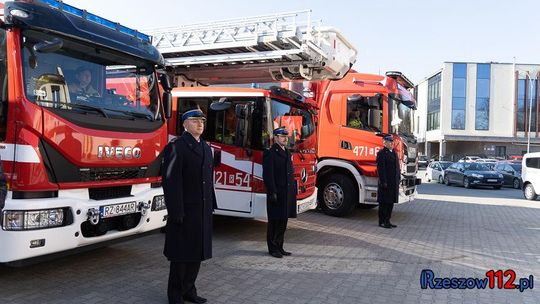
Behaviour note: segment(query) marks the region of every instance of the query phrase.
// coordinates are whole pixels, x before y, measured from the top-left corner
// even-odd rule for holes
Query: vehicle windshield
[[[425,161],[428,160],[427,156],[423,155],[420,155],[419,158],[419,160]]]
[[[465,170],[478,171],[491,171],[491,169],[487,164],[481,163],[469,163],[465,164]]]
[[[444,169],[448,168],[451,164],[452,165],[453,164],[449,162],[447,163],[440,163],[440,166]]]
[[[521,172],[522,170],[522,165],[520,164],[511,164],[510,166],[515,170]]]
[[[272,124],[272,130],[279,127],[286,127],[289,133],[289,137],[288,148],[294,151],[298,149],[314,148],[312,147],[305,147],[304,142],[310,135],[314,134],[315,130],[314,122],[311,113],[306,109],[294,106],[272,98],[271,106]]]
[[[162,120],[159,107],[158,89],[152,64],[134,58],[92,45],[80,43],[66,38],[62,38],[36,31],[25,31],[22,39],[23,51],[23,67],[25,91],[27,99],[43,107],[56,110],[99,115],[113,118],[134,120],[138,119],[151,121]],[[62,39],[62,47],[57,50],[40,51],[39,46],[56,39]]]

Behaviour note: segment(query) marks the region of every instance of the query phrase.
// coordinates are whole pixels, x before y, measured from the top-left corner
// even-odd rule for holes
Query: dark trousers
[[[283,252],[284,236],[286,230],[288,219],[283,220],[268,220],[267,229],[267,240],[268,250],[270,253],[275,252]]]
[[[184,303],[182,297],[185,295],[197,295],[196,287],[195,286],[195,282],[199,272],[201,262],[177,262],[171,261],[170,266],[170,271],[168,285],[168,291],[167,291],[169,303],[171,304]]]
[[[394,203],[379,203],[379,208],[378,212],[379,218],[379,224],[385,224],[390,222],[391,215],[393,208]]]

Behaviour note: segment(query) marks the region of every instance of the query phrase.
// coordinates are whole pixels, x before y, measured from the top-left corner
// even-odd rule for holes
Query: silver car
[[[425,176],[428,182],[435,181],[442,184],[444,179],[444,170],[449,167],[452,163],[453,162],[447,161],[434,161],[429,164],[426,170]]]

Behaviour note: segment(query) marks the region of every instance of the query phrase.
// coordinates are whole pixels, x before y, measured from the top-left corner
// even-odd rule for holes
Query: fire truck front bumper
[[[22,199],[12,199],[12,192],[8,192],[6,203],[1,214],[0,243],[3,247],[0,251],[0,263],[17,261],[47,255],[79,248],[142,233],[163,227],[166,222],[166,209],[160,200],[163,195],[162,188],[152,188],[150,184],[132,185],[131,196],[120,198],[100,200],[93,200],[88,197],[88,189],[59,190],[58,197],[50,198]]]

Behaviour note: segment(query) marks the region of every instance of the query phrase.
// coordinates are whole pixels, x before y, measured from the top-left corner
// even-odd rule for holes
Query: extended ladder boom
[[[356,60],[357,50],[339,31],[333,28],[320,26],[320,21],[313,25],[311,18],[311,11],[294,12],[188,25],[145,31],[153,36],[153,44],[160,50],[167,61],[174,69],[175,74],[207,84],[264,82],[290,80],[309,80],[340,79],[347,73]]]

